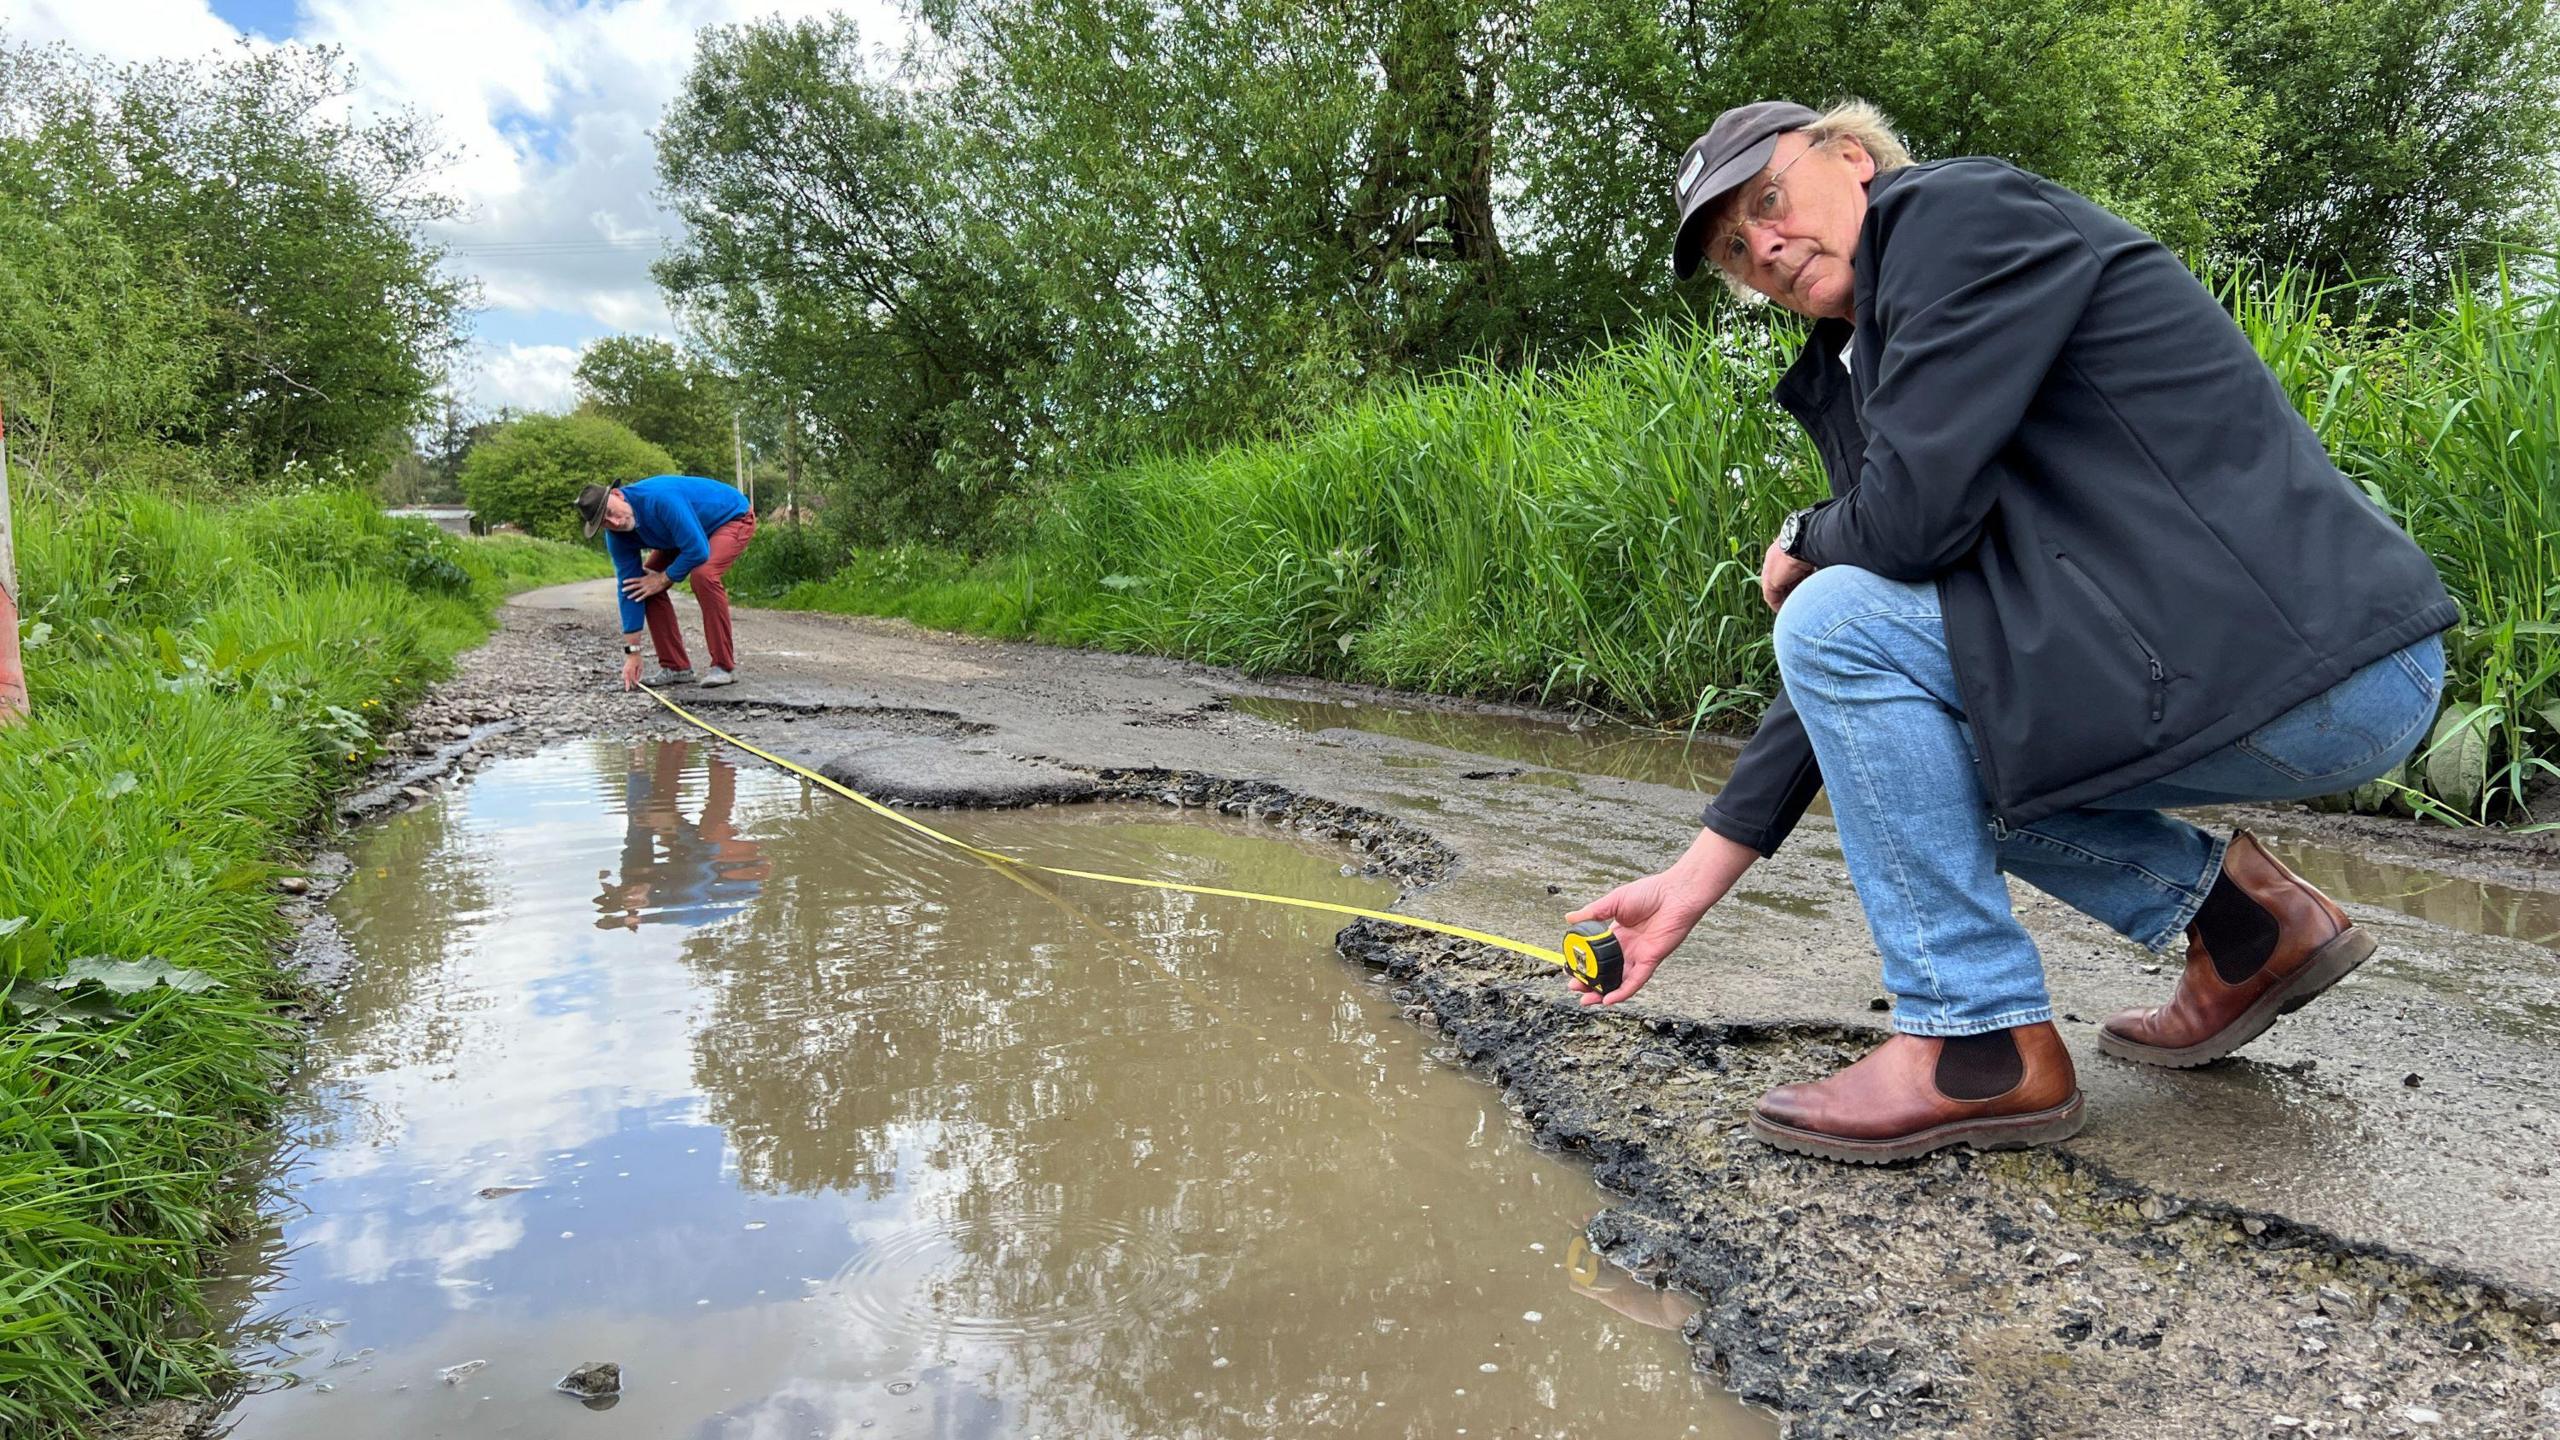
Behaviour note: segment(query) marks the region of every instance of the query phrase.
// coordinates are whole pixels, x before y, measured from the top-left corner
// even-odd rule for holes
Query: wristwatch
[[[623,648],[623,652],[628,656],[640,654],[640,646],[632,644],[626,644]]]
[[[1791,556],[1799,559],[1803,558],[1798,549],[1805,520],[1819,507],[1806,507],[1788,514],[1782,523],[1775,542],[1779,549]]]

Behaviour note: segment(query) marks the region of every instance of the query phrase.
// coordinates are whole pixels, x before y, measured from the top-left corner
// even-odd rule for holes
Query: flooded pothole
[[[1331,944],[1333,918],[1212,897],[1063,882],[981,866],[777,772],[672,743],[568,745],[493,764],[462,788],[357,836],[354,876],[333,905],[360,962],[291,1099],[266,1227],[239,1252],[222,1304],[260,1381],[228,1408],[219,1434],[264,1437],[556,1436],[594,1426],[644,1436],[1698,1435],[1765,1436],[1773,1428],[1694,1371],[1680,1334],[1689,1303],[1595,1263],[1579,1236],[1605,1197],[1582,1169],[1532,1147],[1494,1092],[1455,1070]],[[936,817],[975,844],[1059,863],[1376,906],[1393,891],[1342,869],[1342,852],[1250,822],[1100,806]],[[618,1363],[621,1401],[604,1413],[552,1388],[575,1367]]]

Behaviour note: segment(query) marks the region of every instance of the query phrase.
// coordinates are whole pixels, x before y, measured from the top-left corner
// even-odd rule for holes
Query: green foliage
[[[574,377],[582,408],[617,421],[669,453],[682,473],[737,482],[732,430],[735,401],[729,381],[702,357],[683,352],[665,341],[639,336],[611,336],[593,343],[581,354]]]
[[[588,484],[622,485],[679,468],[667,451],[639,437],[623,424],[596,413],[564,416],[534,415],[506,423],[472,448],[462,465],[461,484],[466,499],[486,525],[513,524],[532,535],[566,541],[583,540],[582,523],[573,505],[577,495]]]
[[[1016,195],[1019,176],[963,149],[974,141],[936,92],[866,78],[853,23],[841,18],[704,30],[694,66],[660,128],[659,174],[687,233],[656,270],[673,303],[753,391],[809,416],[809,449],[824,468],[840,512],[856,517],[869,536],[971,534],[1039,443],[1007,388],[1027,382],[1047,346],[1031,307],[988,242],[1000,233],[988,194]]]
[[[2542,0],[2206,0],[2226,69],[2248,94],[2267,153],[2252,182],[2236,194],[2225,246],[2275,267],[2295,262],[2334,279],[2400,280],[2423,302],[2441,298],[2458,274],[2492,274],[2502,245],[2546,242],[2560,224],[2549,179],[2560,148],[2560,13]]]
[[[28,373],[47,396],[35,428],[48,478],[92,481],[123,446],[179,444],[188,468],[238,477],[386,461],[420,419],[459,339],[456,326],[469,291],[438,269],[440,254],[420,233],[454,208],[428,181],[447,162],[419,115],[342,120],[353,81],[333,52],[291,46],[209,59],[111,67],[56,50],[0,45],[0,212],[26,211],[0,224],[0,296],[52,297],[56,304],[0,307],[0,365],[8,366],[13,410],[23,411]],[[85,287],[64,256],[92,265]]]
[[[172,286],[106,222],[96,206],[77,200],[58,206],[48,204],[21,144],[0,138],[0,396],[7,402],[14,460],[36,480],[61,485],[91,483],[108,468],[177,460],[165,443],[194,420],[212,360],[204,298],[186,286]]]
[[[733,594],[760,600],[772,598],[797,585],[827,576],[844,558],[847,548],[844,537],[824,524],[765,522],[758,530],[753,544],[741,555],[724,580]]]

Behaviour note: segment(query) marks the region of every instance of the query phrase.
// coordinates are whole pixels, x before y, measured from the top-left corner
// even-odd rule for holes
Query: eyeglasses
[[[1784,221],[1791,210],[1787,192],[1779,182],[1788,170],[1827,141],[1816,141],[1770,174],[1736,212],[1741,217],[1713,236],[1706,253],[1723,271],[1740,276],[1749,264],[1750,250],[1745,231],[1752,227],[1767,227]]]

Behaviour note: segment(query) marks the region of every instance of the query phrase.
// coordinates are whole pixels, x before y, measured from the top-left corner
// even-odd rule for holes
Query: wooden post
[[[23,722],[29,710],[19,633],[18,590],[9,499],[9,474],[7,464],[5,415],[0,413],[0,727]]]

